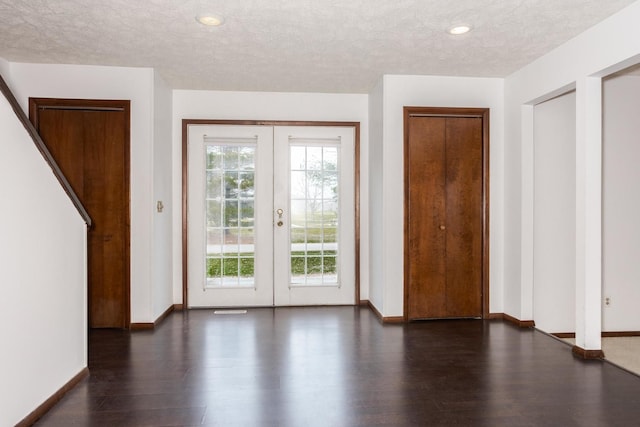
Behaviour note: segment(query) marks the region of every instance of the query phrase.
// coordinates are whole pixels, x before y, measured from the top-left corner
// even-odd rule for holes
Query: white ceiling
[[[504,77],[626,6],[635,0],[215,0],[0,0],[0,57],[13,62],[88,64],[152,67],[158,70],[172,88],[191,89],[367,93],[383,74],[403,74]],[[227,22],[222,27],[208,28],[195,21],[196,13],[212,10],[225,16]],[[471,33],[456,37],[446,34],[446,28],[457,23],[468,23],[474,28]]]

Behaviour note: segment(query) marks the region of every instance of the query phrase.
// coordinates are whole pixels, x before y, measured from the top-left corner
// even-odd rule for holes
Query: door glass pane
[[[223,189],[222,180],[222,174],[218,172],[211,170],[206,171],[207,180],[206,187],[208,200],[220,200],[222,193],[222,187]]]
[[[256,149],[255,145],[233,144],[206,144],[206,217],[207,231],[206,254],[206,287],[254,287],[254,278],[255,250],[254,246],[255,174],[255,159]]]
[[[290,176],[290,210],[291,214],[290,225],[290,277],[292,285],[306,286],[313,285],[325,285],[334,286],[338,284],[338,268],[336,264],[338,251],[339,205],[338,176],[339,177],[338,146],[310,145],[291,145],[290,150],[291,165]]]

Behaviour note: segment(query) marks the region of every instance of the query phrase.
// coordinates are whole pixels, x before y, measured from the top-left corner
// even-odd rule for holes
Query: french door
[[[355,136],[353,127],[232,125],[198,125],[188,125],[188,260],[188,301],[190,307],[268,306],[350,304],[355,303],[355,217],[354,172]]]

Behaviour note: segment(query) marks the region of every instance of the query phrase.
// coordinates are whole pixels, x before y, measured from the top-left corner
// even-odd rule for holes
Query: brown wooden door
[[[90,328],[128,328],[130,320],[129,263],[129,101],[102,101],[31,99],[30,116],[45,143],[92,219],[93,225],[88,234],[88,314]]]
[[[485,220],[484,193],[484,166],[483,117],[407,115],[406,120],[407,127],[406,150],[406,241],[405,266],[406,316],[408,320],[436,318],[474,318],[483,316]]]

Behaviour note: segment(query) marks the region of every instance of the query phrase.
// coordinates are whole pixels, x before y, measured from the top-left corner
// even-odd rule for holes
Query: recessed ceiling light
[[[207,26],[221,26],[224,22],[224,17],[218,14],[208,13],[203,13],[196,16],[196,20],[200,23]]]
[[[470,31],[471,27],[467,25],[458,25],[451,27],[448,31],[450,34],[455,35],[459,35],[464,34]]]

